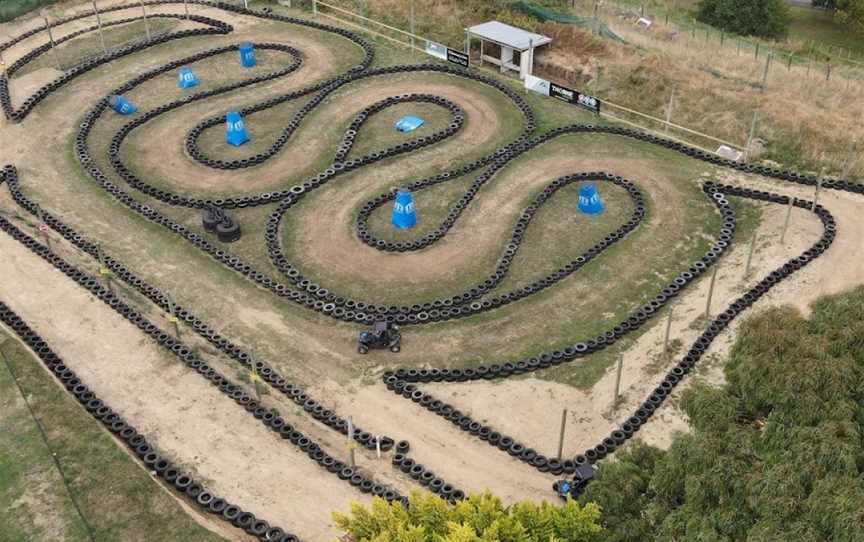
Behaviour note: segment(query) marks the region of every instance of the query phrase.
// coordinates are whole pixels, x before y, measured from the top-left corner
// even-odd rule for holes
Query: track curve
[[[264,245],[285,282],[278,281],[124,191],[99,168],[89,150],[89,138],[96,123],[108,108],[108,94],[87,112],[75,138],[75,156],[92,180],[127,208],[179,236],[217,261],[275,294],[337,320],[367,324],[382,317],[408,326],[462,318],[493,310],[546,289],[575,272],[638,227],[645,215],[644,199],[636,184],[610,172],[577,172],[552,181],[522,213],[494,268],[484,281],[458,295],[410,305],[388,306],[345,297],[303,275],[287,258],[280,242],[284,216],[307,195],[340,175],[444,140],[460,130],[464,117],[459,104],[434,95],[389,96],[364,110],[351,124],[327,168],[302,183],[274,192],[210,200],[160,190],[140,177],[119,158],[123,141],[135,128],[187,104],[291,73],[302,65],[302,51],[273,42],[257,47],[287,52],[295,61],[283,70],[165,104],[124,125],[114,136],[107,153],[114,172],[137,190],[168,205],[198,209],[210,204],[236,209],[275,204],[265,226]],[[776,270],[719,314],[642,405],[604,440],[573,459],[561,462],[547,458],[498,430],[473,419],[417,387],[424,382],[455,382],[504,378],[575,361],[603,349],[651,320],[656,312],[719,260],[733,238],[737,222],[726,196],[789,204],[789,197],[708,182],[702,188],[724,219],[713,246],[646,304],[607,331],[560,349],[523,358],[459,369],[398,369],[386,372],[382,383],[389,389],[456,424],[461,429],[537,469],[552,474],[572,473],[578,465],[599,462],[634,435],[699,361],[706,349],[730,322],[775,285],[826,251],[836,235],[836,222],[824,207],[795,198],[791,204],[812,211],[824,225],[822,238],[809,249]],[[369,246],[389,253],[424,249],[444,238],[483,185],[509,163],[538,146],[563,136],[601,134],[644,141],[717,166],[803,185],[816,185],[816,176],[726,160],[687,145],[631,129],[612,126],[572,125],[537,134],[535,113],[519,94],[496,80],[477,73],[438,64],[403,65],[371,69],[375,49],[360,36],[339,28],[200,0],[195,2],[238,14],[309,27],[341,35],[364,49],[363,63],[338,76],[242,109],[243,114],[258,112],[301,97],[311,96],[267,151],[238,161],[216,161],[201,150],[197,142],[203,131],[224,121],[222,116],[208,118],[191,129],[184,142],[189,156],[200,164],[217,169],[239,170],[263,163],[280,152],[307,115],[335,91],[349,83],[388,74],[431,72],[472,80],[499,90],[522,112],[523,122],[519,136],[490,154],[458,168],[407,185],[419,191],[479,171],[478,176],[433,233],[413,242],[393,243],[374,237],[367,226],[370,214],[393,199],[394,191],[383,193],[362,205],[355,227],[358,238]],[[504,278],[535,213],[559,188],[583,180],[614,183],[627,190],[636,208],[628,220],[587,252],[527,287],[504,293],[494,291]],[[403,499],[397,492],[351,471],[289,426],[285,420],[261,411],[253,398],[107,290],[1,217],[1,228],[95,294],[273,430],[308,453],[311,459],[357,487],[392,500]],[[450,110],[454,123],[432,136],[353,159],[347,159],[360,126],[372,115],[393,104],[415,101],[434,103]],[[11,103],[9,77],[48,50],[42,46],[16,62],[0,80],[0,103],[7,118],[20,123],[45,97],[97,66],[165,42],[190,36],[232,33],[232,25],[207,17],[192,17],[207,28],[171,33],[149,43],[134,45],[75,68],[26,98],[17,110]],[[288,396],[318,420],[337,431],[347,433],[346,421],[290,383],[265,362],[258,361],[182,306],[179,314],[195,331],[238,362],[262,371],[268,384]],[[189,63],[237,48],[228,46],[197,53],[155,68],[117,87],[109,95],[129,91],[160,74]],[[167,297],[110,256],[106,262],[113,272],[160,307],[167,308]],[[97,258],[96,245],[48,212],[45,223],[89,255]],[[2,175],[17,204],[35,215],[40,205],[23,195],[15,168],[6,167]],[[13,327],[31,347],[42,349],[45,341],[31,335],[0,301],[0,318]],[[864,194],[863,185],[829,178],[822,187]],[[228,520],[267,541],[274,535],[237,523],[236,518]],[[35,29],[0,45],[1,52],[40,30]],[[368,448],[371,432],[360,430],[355,439]],[[164,0],[147,4],[180,4],[181,0]],[[49,355],[51,370],[61,363]],[[75,32],[75,36],[94,31],[95,27]],[[79,19],[85,15],[65,18],[61,23]],[[444,496],[453,501],[454,490]],[[395,467],[404,467],[405,456]]]

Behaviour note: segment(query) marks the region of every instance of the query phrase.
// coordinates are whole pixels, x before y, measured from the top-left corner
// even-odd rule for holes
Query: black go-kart
[[[359,334],[358,343],[358,353],[365,354],[371,349],[382,349],[389,348],[391,352],[398,353],[401,349],[401,334],[399,330],[399,326],[391,322],[383,321],[376,321],[371,331],[364,331]]]
[[[572,480],[562,480],[556,481],[553,485],[553,490],[565,501],[568,496],[574,499],[578,498],[592,479],[594,475],[594,468],[590,465],[582,465],[577,468]]]

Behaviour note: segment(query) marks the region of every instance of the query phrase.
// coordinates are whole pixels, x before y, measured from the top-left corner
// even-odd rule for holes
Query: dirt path
[[[344,509],[349,501],[362,499],[363,495],[331,475],[326,475],[297,448],[283,441],[198,375],[181,364],[149,340],[134,326],[5,234],[0,234],[0,274],[5,278],[0,284],[0,297],[54,347],[95,393],[150,438],[161,451],[208,483],[219,494],[260,516],[293,531],[307,540],[322,540],[336,534],[330,524],[329,510]],[[316,502],[316,506],[297,506],[304,501]],[[34,277],[38,277],[39,288],[32,287]]]

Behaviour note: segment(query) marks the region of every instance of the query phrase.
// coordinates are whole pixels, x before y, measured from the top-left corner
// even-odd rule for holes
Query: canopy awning
[[[488,41],[520,51],[525,51],[532,47],[542,46],[551,42],[551,38],[515,27],[496,21],[491,21],[473,26],[467,29],[470,34],[484,40]]]

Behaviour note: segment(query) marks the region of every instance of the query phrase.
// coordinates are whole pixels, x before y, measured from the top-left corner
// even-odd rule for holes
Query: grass
[[[0,440],[0,522],[3,526],[2,540],[12,542],[49,539],[75,541],[91,540],[85,522],[91,527],[95,540],[139,540],[144,532],[148,541],[202,540],[224,540],[202,527],[186,514],[173,497],[122,449],[112,436],[70,397],[41,366],[41,362],[15,340],[0,331],[0,348],[11,366],[37,417],[43,424],[48,441],[47,447],[25,405],[5,364],[0,364],[0,424],[4,428]],[[69,482],[68,492],[50,456],[54,453]],[[84,519],[76,512],[73,499],[79,506]]]
[[[58,0],[4,0],[0,5],[0,22],[7,22],[39,8],[49,6],[58,2]]]
[[[100,56],[104,53],[98,32],[91,32],[56,45],[56,52],[61,66],[66,69],[78,64],[89,58]],[[139,21],[106,27],[103,31],[106,47],[110,49],[127,43],[134,40],[146,40],[146,28],[143,21]],[[57,63],[53,53],[49,50],[17,72],[14,77],[19,77],[44,68],[56,68]],[[152,17],[147,20],[151,34],[162,34],[170,31],[181,25],[177,20]]]
[[[827,52],[828,47],[841,48],[853,54],[859,61],[864,53],[864,36],[856,34],[834,20],[832,12],[795,6],[790,7],[791,21],[789,34],[792,39],[807,42],[815,42],[821,45],[820,49]],[[840,57],[845,56],[841,52]]]

